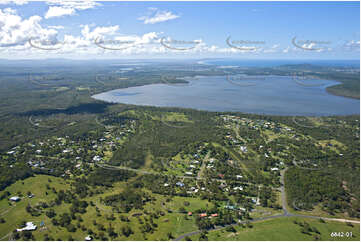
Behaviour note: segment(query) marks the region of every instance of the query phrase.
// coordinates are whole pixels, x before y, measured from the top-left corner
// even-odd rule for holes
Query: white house
[[[276,171],[280,170],[276,167],[272,168],[271,167],[271,171]]]
[[[247,147],[245,146],[240,146],[240,150],[243,152],[247,152]]]
[[[16,196],[11,197],[9,200],[15,202],[16,202],[20,201],[20,197]]]
[[[236,178],[239,179],[243,178],[243,176],[241,175],[236,175]]]
[[[89,234],[86,238],[85,236],[85,241],[91,241],[92,239],[92,238]]]
[[[241,186],[237,187],[235,187],[234,190],[238,190],[243,191],[243,187]]]
[[[101,157],[96,155],[96,156],[93,157],[93,161],[100,161],[101,159]]]
[[[37,226],[31,222],[26,222],[26,226],[24,228],[18,229],[17,230],[18,232],[25,231],[31,231],[36,230]]]

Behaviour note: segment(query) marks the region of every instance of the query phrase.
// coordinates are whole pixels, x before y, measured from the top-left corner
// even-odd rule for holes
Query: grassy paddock
[[[284,217],[282,218],[273,219],[252,223],[254,228],[243,228],[239,226],[235,226],[236,232],[228,232],[224,229],[217,231],[212,231],[207,234],[209,240],[255,241],[277,241],[282,240],[286,241],[288,240],[295,241],[299,240],[304,241],[315,240],[314,235],[317,235],[313,231],[312,235],[308,235],[301,232],[301,227],[293,221],[303,222],[306,221],[311,227],[315,227],[320,233],[320,240],[335,241],[344,240],[359,241],[360,235],[360,226],[354,223],[352,228],[344,223],[329,221],[323,223],[316,219],[294,218]],[[344,237],[331,237],[331,232],[344,232]],[[195,235],[190,238],[193,240],[198,240],[200,235]],[[353,237],[346,237],[346,232],[352,232]]]

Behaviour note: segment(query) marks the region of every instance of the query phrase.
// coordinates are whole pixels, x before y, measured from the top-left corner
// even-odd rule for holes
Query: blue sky
[[[221,57],[265,59],[359,59],[360,51],[360,2],[97,2],[61,1],[31,2],[18,0],[16,1],[0,1],[0,58],[101,58],[198,58]]]

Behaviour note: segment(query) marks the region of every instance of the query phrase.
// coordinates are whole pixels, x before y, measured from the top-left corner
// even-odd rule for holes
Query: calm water
[[[93,98],[105,101],[119,103],[165,107],[178,107],[189,108],[212,111],[236,111],[250,113],[285,115],[310,115],[314,116],[331,115],[359,114],[360,108],[360,104],[359,100],[341,97],[328,94],[325,90],[326,87],[336,84],[338,82],[322,80],[300,80],[296,81],[289,77],[270,76],[254,78],[236,78],[230,79],[218,76],[219,77],[200,77],[188,79],[189,84],[170,85],[164,84],[158,84],[114,90],[107,92],[94,95]]]
[[[282,65],[287,65],[292,64],[290,65],[301,64],[309,64],[323,66],[331,66],[338,67],[336,66],[353,67],[360,67],[360,60],[251,60],[231,59],[211,59],[202,61],[203,64],[219,65],[224,66],[229,66],[252,67],[274,67]]]

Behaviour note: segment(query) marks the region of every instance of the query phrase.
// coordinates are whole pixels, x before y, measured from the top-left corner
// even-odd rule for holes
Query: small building
[[[224,178],[224,174],[218,174],[218,177],[222,179]]]
[[[11,197],[9,200],[15,202],[16,202],[20,201],[20,197],[16,196]]]
[[[216,212],[215,214],[211,214],[211,217],[218,217],[218,214]]]
[[[227,209],[231,209],[232,210],[236,209],[236,207],[231,205],[226,205],[225,208]]]
[[[188,216],[192,216],[192,212],[188,212]]]
[[[270,169],[272,170],[270,171],[278,171],[279,169],[275,167]]]
[[[85,241],[91,241],[92,239],[93,238],[89,235],[85,237]]]
[[[193,173],[191,172],[185,172],[186,175],[193,175]]]
[[[164,183],[164,187],[168,187],[170,185],[168,183]]]
[[[96,155],[96,156],[93,157],[93,161],[100,161],[101,159],[101,157]]]
[[[240,150],[245,153],[248,151],[246,146],[240,146]]]
[[[176,185],[182,187],[184,186],[184,183],[180,182],[177,182]]]
[[[243,191],[243,187],[241,186],[237,187],[234,187],[233,190],[236,190]]]
[[[199,214],[199,217],[206,217],[207,215],[207,213],[203,213]]]
[[[36,230],[37,226],[31,222],[26,222],[26,226],[24,228],[18,229],[17,230],[18,232],[25,231],[31,231]]]
[[[236,178],[239,179],[243,178],[243,176],[241,175],[236,175]]]

